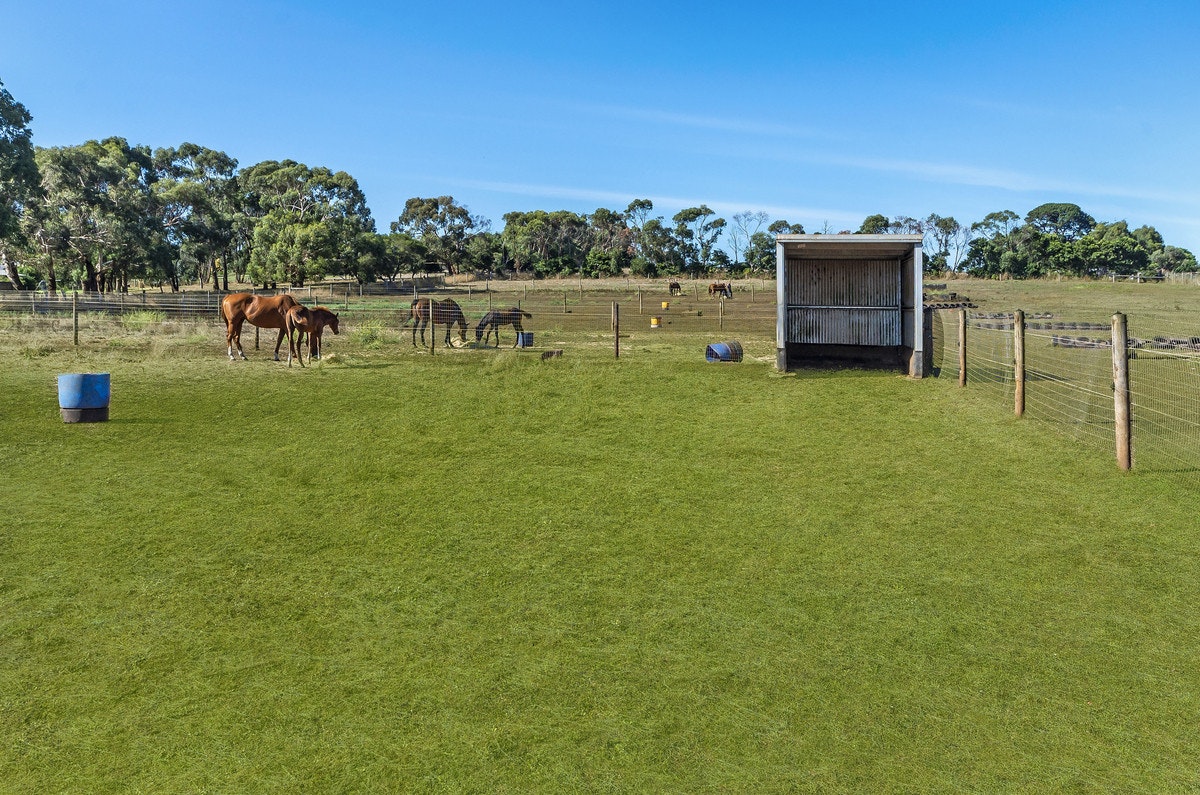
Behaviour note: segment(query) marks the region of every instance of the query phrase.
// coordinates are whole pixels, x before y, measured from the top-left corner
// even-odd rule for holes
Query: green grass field
[[[181,327],[145,318],[121,330],[90,329],[82,347],[11,320],[0,339],[4,480],[0,564],[0,790],[16,792],[462,791],[467,792],[1179,792],[1200,790],[1200,566],[1194,472],[1118,472],[1110,457],[1000,410],[987,398],[946,381],[858,371],[774,373],[772,337],[741,334],[748,360],[734,366],[704,363],[708,332],[633,330],[614,361],[609,334],[536,325],[539,346],[565,349],[557,361],[505,350],[414,352],[396,329],[365,323],[327,340],[327,360],[304,370],[268,360],[228,363],[216,322]],[[57,416],[56,374],[109,371],[114,385],[110,423],[67,426]]]

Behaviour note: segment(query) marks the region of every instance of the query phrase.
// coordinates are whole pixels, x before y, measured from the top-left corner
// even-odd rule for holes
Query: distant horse
[[[437,300],[422,297],[413,300],[410,307],[410,315],[401,325],[407,325],[411,322],[415,322],[413,329],[413,346],[416,347],[417,332],[420,331],[421,347],[425,346],[425,329],[427,325],[446,324],[445,345],[450,346],[451,325],[458,324],[460,341],[465,344],[468,325],[462,310],[453,299]],[[436,331],[431,328],[431,335]]]
[[[483,344],[487,344],[494,330],[496,338],[496,345],[499,346],[499,327],[505,325],[511,325],[518,334],[523,331],[521,318],[532,318],[531,314],[516,307],[504,310],[491,310],[481,320],[476,330],[477,345],[483,339]],[[515,348],[520,339],[519,335],[514,342]]]
[[[708,292],[710,297],[720,296],[721,297],[732,298],[732,288],[729,283],[721,282],[714,282],[709,285]]]
[[[682,289],[680,283],[676,281],[670,281],[668,287],[669,285],[669,294],[672,296],[682,296]]]
[[[221,304],[221,316],[227,327],[227,341],[229,359],[234,361],[234,346],[242,359],[246,359],[240,341],[240,335],[243,323],[247,321],[260,328],[269,328],[280,329],[274,352],[274,360],[279,361],[279,349],[285,335],[286,317],[287,310],[300,305],[289,293],[275,296],[258,296],[248,293],[234,293],[224,297]]]
[[[288,364],[290,368],[293,348],[302,367],[304,366],[301,350],[304,334],[308,333],[310,359],[321,359],[321,343],[323,328],[330,327],[335,335],[339,333],[339,322],[338,315],[325,307],[321,306],[310,309],[299,305],[289,309],[285,317],[286,330],[289,340],[289,351]],[[293,341],[293,336],[298,332],[298,338]]]

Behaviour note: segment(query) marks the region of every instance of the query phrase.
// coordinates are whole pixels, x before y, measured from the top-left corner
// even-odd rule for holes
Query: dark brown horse
[[[682,289],[680,283],[676,281],[670,281],[669,284],[669,294],[672,296],[682,296]]]
[[[445,345],[450,348],[451,325],[458,324],[460,341],[465,344],[468,325],[463,312],[459,305],[453,299],[437,300],[422,297],[413,300],[410,307],[410,314],[402,325],[415,322],[413,329],[413,347],[417,345],[417,332],[420,331],[421,347],[425,346],[425,328],[430,325],[446,324]],[[431,335],[435,333],[435,329],[431,329]]]
[[[476,329],[477,345],[482,340],[483,344],[487,344],[494,330],[496,338],[496,345],[499,346],[499,327],[505,325],[512,325],[515,332],[523,332],[521,318],[532,318],[532,314],[515,307],[504,310],[493,310],[484,315]],[[514,348],[519,340],[519,335],[514,342]]]
[[[286,333],[286,311],[300,304],[289,293],[275,296],[258,296],[248,293],[234,293],[224,297],[221,304],[221,315],[227,325],[227,342],[229,359],[234,361],[234,346],[242,359],[246,359],[240,341],[240,335],[243,323],[247,321],[260,328],[273,328],[279,331],[274,353],[274,360],[279,361],[279,349]]]
[[[289,340],[289,350],[288,363],[290,368],[293,348],[302,368],[304,365],[301,351],[304,335],[308,333],[310,358],[321,359],[321,341],[323,329],[329,326],[335,335],[339,333],[339,324],[338,315],[325,307],[319,306],[311,309],[298,305],[288,310],[285,318],[286,330]],[[294,340],[293,336],[298,332],[298,338]]]

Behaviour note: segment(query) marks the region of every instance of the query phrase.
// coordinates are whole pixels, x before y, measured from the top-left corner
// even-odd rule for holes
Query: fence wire
[[[1048,312],[1026,315],[1025,340],[1025,418],[1041,422],[1097,450],[1114,451],[1115,437],[1112,330],[1111,318],[1064,316]],[[1128,318],[1128,351],[1134,466],[1140,468],[1200,469],[1200,330],[1174,315],[1159,317],[1149,314]],[[967,388],[980,389],[1011,410],[1016,397],[1014,313],[968,313],[967,318]],[[956,310],[933,311],[933,364],[936,375],[957,378],[959,374],[959,319]]]
[[[1130,317],[1129,324],[1131,341],[1130,360],[1130,387],[1133,399],[1132,412],[1134,424],[1134,456],[1137,463],[1147,462],[1177,469],[1192,469],[1200,465],[1200,320],[1189,323],[1165,312],[1162,316]]]

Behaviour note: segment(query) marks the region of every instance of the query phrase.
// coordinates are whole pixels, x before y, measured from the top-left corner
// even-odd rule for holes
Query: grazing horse
[[[496,345],[499,346],[499,327],[503,325],[512,325],[515,332],[519,333],[523,331],[521,318],[532,318],[532,314],[515,307],[505,310],[494,310],[487,312],[476,328],[476,335],[477,345],[482,339],[485,346],[490,339],[490,335],[494,332],[496,337]],[[514,342],[514,348],[520,340],[519,335]]]
[[[732,298],[732,288],[729,283],[721,282],[715,282],[709,284],[708,291],[710,297],[719,296],[721,297]]]
[[[329,326],[335,335],[339,333],[339,324],[338,315],[325,307],[321,306],[310,309],[299,305],[289,309],[285,317],[286,330],[289,340],[289,350],[288,365],[291,366],[292,352],[293,347],[302,368],[304,365],[301,351],[304,335],[308,333],[310,358],[321,359],[321,341],[323,329]],[[298,338],[293,341],[293,336],[298,332]]]
[[[672,296],[682,296],[682,289],[680,283],[676,281],[670,281],[668,287],[669,285],[669,294]]]
[[[465,344],[468,325],[462,310],[453,299],[435,300],[423,297],[412,300],[410,308],[410,315],[401,325],[407,325],[411,322],[415,322],[413,329],[413,346],[416,347],[417,332],[420,331],[421,347],[425,345],[425,326],[442,324],[446,324],[445,345],[450,348],[451,325],[458,324],[460,341]],[[435,329],[430,329],[431,335],[435,333]]]
[[[279,349],[285,335],[286,317],[287,310],[300,305],[289,293],[275,296],[258,296],[248,293],[234,293],[224,297],[221,304],[221,315],[227,326],[227,341],[229,359],[234,361],[234,346],[243,360],[246,359],[240,341],[240,335],[243,323],[247,321],[260,328],[271,328],[280,329],[274,352],[274,360],[279,361]]]

